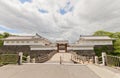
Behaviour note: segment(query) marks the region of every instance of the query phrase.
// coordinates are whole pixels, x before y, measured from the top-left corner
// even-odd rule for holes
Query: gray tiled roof
[[[107,36],[81,36],[80,39],[93,40],[111,40],[114,39]]]
[[[37,40],[35,39],[40,40],[38,39],[43,40],[49,41],[49,40],[37,34],[34,36],[9,36],[9,37],[2,40],[6,40]]]

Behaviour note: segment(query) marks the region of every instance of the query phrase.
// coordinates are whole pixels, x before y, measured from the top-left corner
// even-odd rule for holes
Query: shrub
[[[0,54],[1,59],[1,63],[4,64],[16,64],[18,59],[18,55],[16,54],[2,54],[1,56]]]

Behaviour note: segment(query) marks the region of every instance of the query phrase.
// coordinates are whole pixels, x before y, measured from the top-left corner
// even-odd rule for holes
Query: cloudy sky
[[[79,37],[79,35],[86,35],[91,34],[96,31],[99,30],[104,30],[116,32],[116,31],[120,31],[120,0],[0,0],[0,32],[8,32],[18,34],[33,34],[38,33],[43,36],[47,38],[52,40],[57,39],[55,40],[62,39],[69,39],[70,41],[74,41],[78,39]]]

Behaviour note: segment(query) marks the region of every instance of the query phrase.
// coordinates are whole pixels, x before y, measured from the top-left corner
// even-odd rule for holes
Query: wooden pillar
[[[57,44],[57,52],[59,52],[59,44]]]
[[[67,52],[67,44],[65,44],[65,52]]]

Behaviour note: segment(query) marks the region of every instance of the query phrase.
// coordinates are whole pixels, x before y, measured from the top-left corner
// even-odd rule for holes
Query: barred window
[[[9,41],[6,41],[6,43],[9,43]]]
[[[29,41],[26,42],[29,43]]]
[[[38,41],[34,41],[34,43],[38,43]]]
[[[11,41],[11,43],[14,43],[14,41]]]
[[[24,43],[24,41],[20,41],[23,43]]]
[[[19,43],[19,41],[15,41],[18,43]]]

